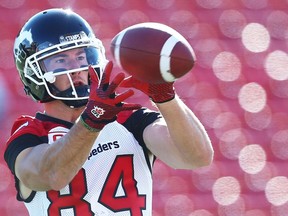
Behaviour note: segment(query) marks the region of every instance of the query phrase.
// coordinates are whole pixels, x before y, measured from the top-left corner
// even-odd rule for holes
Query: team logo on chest
[[[69,130],[69,129],[63,127],[57,126],[59,127],[56,127],[52,129],[48,132],[48,142],[49,144],[56,141],[58,139],[64,136]]]

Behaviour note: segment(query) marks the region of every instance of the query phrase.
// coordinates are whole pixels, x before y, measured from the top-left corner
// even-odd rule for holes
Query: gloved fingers
[[[137,89],[142,88],[143,85],[148,85],[148,84],[137,79],[132,76],[128,76],[130,77],[125,78],[120,85],[120,87],[132,88],[130,87],[132,87]]]
[[[136,110],[141,108],[142,106],[140,104],[128,103],[123,103],[122,107],[120,108],[124,111],[125,110]]]
[[[108,86],[107,91],[106,89],[107,95],[111,95],[111,94],[115,93],[115,92],[117,88],[123,80],[125,77],[124,73],[121,73],[117,74],[110,84]]]
[[[113,62],[111,61],[109,61],[105,67],[102,77],[99,88],[102,89],[106,88],[104,87],[108,85],[109,85],[111,73],[113,68]]]
[[[133,87],[133,82],[134,78],[131,76],[130,76],[126,78],[121,82],[120,87],[123,87],[128,88]]]
[[[121,82],[120,87],[129,88],[134,88],[141,91],[146,94],[148,93],[149,89],[149,84],[145,82],[141,82],[143,81],[138,80],[132,76],[130,76],[126,78]]]
[[[114,100],[114,104],[122,103],[124,101],[128,98],[132,96],[134,93],[134,91],[130,89],[116,96]]]
[[[89,64],[88,70],[90,77],[91,82],[92,84],[96,83],[98,86],[99,80],[96,70],[90,65]]]
[[[99,80],[97,73],[94,68],[90,65],[88,69],[88,71],[90,78],[90,98],[95,98],[96,94],[96,89],[98,88]]]

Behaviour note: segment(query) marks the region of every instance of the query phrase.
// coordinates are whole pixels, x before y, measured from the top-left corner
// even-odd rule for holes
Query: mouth
[[[85,83],[81,80],[75,80],[74,79],[73,84],[75,87],[85,85]]]

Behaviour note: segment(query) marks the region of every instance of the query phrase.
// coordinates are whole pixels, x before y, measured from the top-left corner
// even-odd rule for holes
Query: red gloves
[[[123,80],[123,82],[119,85],[122,87],[132,87],[137,89],[141,91],[147,95],[151,98],[153,102],[158,103],[163,103],[171,100],[175,98],[175,93],[174,89],[173,82],[156,84],[146,83],[138,80],[131,76]]]
[[[116,120],[118,113],[125,110],[132,110],[141,108],[141,105],[135,104],[127,104],[122,102],[134,94],[133,90],[129,90],[123,93],[116,95],[115,91],[124,78],[124,73],[118,73],[111,83],[109,83],[112,70],[114,64],[110,61],[107,65],[104,71],[103,76],[100,82],[94,68],[89,67],[89,72],[91,81],[90,88],[90,93],[89,100],[84,111],[83,112],[80,117],[80,121],[82,122],[85,127],[92,131],[99,131],[107,124]]]

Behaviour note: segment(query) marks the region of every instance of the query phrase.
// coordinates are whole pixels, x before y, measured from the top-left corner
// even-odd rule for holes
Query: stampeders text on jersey
[[[103,152],[106,151],[113,149],[116,149],[120,147],[118,143],[118,141],[114,141],[112,142],[105,143],[103,144],[99,143],[97,147],[92,149],[89,155],[88,159],[89,161],[91,157]]]

